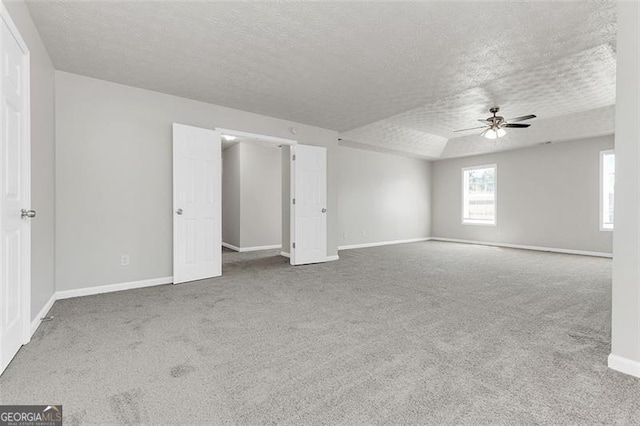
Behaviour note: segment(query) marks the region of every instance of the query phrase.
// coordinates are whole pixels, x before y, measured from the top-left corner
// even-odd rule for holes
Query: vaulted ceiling
[[[607,1],[549,2],[195,2],[30,1],[29,9],[57,69],[340,131],[345,142],[377,149],[401,152],[429,158],[444,158],[514,148],[538,143],[612,132],[615,97],[615,3]],[[506,118],[531,113],[538,115],[529,129],[516,129],[497,141],[487,141],[474,132],[452,133],[455,129],[473,127],[496,104]]]

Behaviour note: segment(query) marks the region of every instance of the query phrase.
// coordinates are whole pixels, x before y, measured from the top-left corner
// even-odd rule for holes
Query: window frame
[[[611,224],[611,226],[605,226],[604,219],[604,171],[605,157],[609,155],[614,155],[614,165],[615,163],[615,149],[608,149],[606,150],[601,150],[599,154],[599,159],[600,163],[599,168],[600,172],[599,173],[599,230],[606,232],[613,232],[614,228],[614,224]],[[615,215],[614,220],[615,222]],[[615,189],[614,192],[615,195]]]
[[[461,171],[461,221],[462,225],[481,226],[497,226],[497,221],[498,181],[498,167],[496,162],[491,164],[487,164],[467,167],[463,167]],[[488,169],[491,168],[494,170],[494,195],[493,199],[494,209],[494,216],[492,221],[465,218],[465,201],[468,188],[465,187],[465,172],[475,170],[484,169]]]

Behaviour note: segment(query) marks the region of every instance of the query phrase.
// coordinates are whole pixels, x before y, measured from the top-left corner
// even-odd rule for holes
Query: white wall
[[[222,179],[222,241],[228,244],[238,247],[240,246],[241,198],[241,178],[240,155],[240,145],[236,144],[222,151],[222,166],[223,170]]]
[[[281,150],[276,146],[268,146],[252,142],[241,142],[241,203],[240,248],[246,248],[281,245],[282,239],[282,187]]]
[[[54,69],[52,63],[24,2],[3,2],[30,51],[31,66],[31,208],[37,211],[37,217],[32,220],[31,263],[31,318],[35,318],[55,291],[54,274],[54,242],[55,238],[54,225],[54,191],[54,150],[55,132],[54,109]]]
[[[431,230],[431,163],[427,161],[348,147],[339,145],[338,174],[340,183],[338,189],[338,212],[340,228],[340,246],[394,241],[429,237]]]
[[[608,253],[612,252],[612,232],[599,231],[599,151],[613,148],[613,136],[606,136],[484,155],[435,162],[433,166],[433,236],[437,237],[476,241],[491,242]],[[465,167],[497,163],[497,226],[461,225],[462,200],[461,192],[462,182],[461,168]]]
[[[337,254],[337,221],[336,172],[337,132],[328,130],[90,78],[56,71],[56,230],[56,282],[58,290],[64,290],[171,276],[172,272],[172,158],[171,123],[175,122],[208,128],[218,127],[292,139],[289,127],[296,126],[299,132],[295,137],[300,143],[328,147],[328,256]],[[131,265],[120,267],[121,254],[130,254]]]
[[[616,181],[614,247],[612,301],[612,340],[609,367],[640,377],[640,194],[640,120],[640,27],[640,5],[636,2],[619,2],[618,7],[616,132]]]
[[[282,239],[282,215],[281,150],[276,145],[270,146],[255,142],[241,142],[223,150],[223,185],[222,189],[223,219],[223,241],[241,249],[281,245]],[[225,207],[225,203],[231,204]]]

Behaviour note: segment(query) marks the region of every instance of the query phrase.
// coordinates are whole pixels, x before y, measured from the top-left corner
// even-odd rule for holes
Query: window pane
[[[612,153],[607,153],[602,156],[602,217],[602,229],[613,229],[614,217],[614,194],[615,172],[615,155]]]
[[[494,223],[495,217],[495,167],[464,170],[464,197],[463,220],[470,223]]]

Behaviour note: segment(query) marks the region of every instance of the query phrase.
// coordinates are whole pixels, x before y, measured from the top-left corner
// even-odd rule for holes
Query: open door
[[[322,262],[327,261],[327,225],[326,204],[327,196],[326,191],[327,175],[326,148],[304,145],[293,145],[291,149],[291,192],[292,196],[291,215],[291,234],[290,261],[291,265],[297,265]]]
[[[30,208],[30,160],[29,53],[20,35],[3,7],[0,11],[0,70],[0,245],[0,374],[3,372],[22,345],[30,341],[30,261],[31,253],[30,220],[36,215]]]
[[[222,276],[221,232],[221,134],[216,131],[173,123],[173,280],[175,284],[214,277]]]

